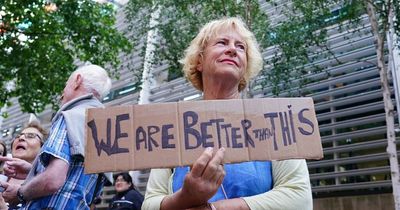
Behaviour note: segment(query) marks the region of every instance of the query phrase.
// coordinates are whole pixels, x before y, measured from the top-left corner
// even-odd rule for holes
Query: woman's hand
[[[16,205],[20,202],[19,201],[17,197],[17,190],[19,189],[20,185],[10,184],[6,182],[0,181],[0,186],[4,188],[4,191],[2,192],[2,196],[6,202],[7,202],[12,205]]]
[[[0,193],[0,210],[7,210],[8,208],[8,207],[2,195],[2,193]]]
[[[213,210],[211,206],[209,204],[205,204],[205,205],[200,206],[187,209],[185,210]]]
[[[25,179],[29,172],[32,166],[30,163],[24,160],[17,158],[4,157],[0,157],[0,161],[5,161],[5,163],[3,167],[4,173],[6,176],[11,177],[17,179]]]
[[[182,189],[182,193],[190,200],[194,206],[200,205],[208,202],[209,199],[216,193],[222,182],[225,176],[225,172],[223,166],[224,148],[219,149],[213,157],[213,148],[207,148],[199,158],[194,163],[191,171],[186,175]]]
[[[173,194],[169,196],[165,197],[161,203],[161,209],[165,210],[170,209],[187,209],[196,207],[200,207],[206,205],[208,201],[217,191],[219,187],[222,183],[225,176],[225,171],[223,167],[223,161],[225,148],[220,148],[213,157],[213,148],[207,148],[198,159],[194,163],[191,170],[185,177],[184,183],[182,189]]]

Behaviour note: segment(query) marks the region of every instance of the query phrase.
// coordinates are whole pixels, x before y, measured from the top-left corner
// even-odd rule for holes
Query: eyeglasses
[[[19,133],[21,134],[17,134],[15,137],[15,139],[19,138],[24,135],[26,137],[24,138],[30,139],[34,139],[36,137],[41,141],[42,139],[38,134],[34,133]]]

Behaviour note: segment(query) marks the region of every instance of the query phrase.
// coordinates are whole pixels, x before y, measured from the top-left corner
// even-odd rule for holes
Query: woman
[[[37,122],[31,122],[17,135],[15,137],[11,144],[11,151],[13,158],[6,162],[5,172],[8,177],[12,178],[7,182],[12,183],[22,183],[30,169],[31,164],[35,159],[48,135],[47,131]],[[19,165],[24,164],[26,169],[25,173],[19,173],[13,169],[15,164]]]
[[[312,198],[308,170],[305,160],[267,161],[255,161],[236,164],[223,164],[224,147],[220,149],[213,154],[213,150],[208,147],[192,166],[191,170],[187,167],[180,167],[173,169],[155,169],[151,170],[144,202],[143,209],[241,209],[312,209]],[[257,74],[262,68],[262,58],[254,36],[239,18],[224,18],[206,24],[191,43],[186,52],[183,62],[185,75],[197,89],[203,91],[204,100],[225,99],[240,99],[240,94],[252,76]]]
[[[109,205],[109,209],[112,210],[140,210],[143,200],[143,195],[134,189],[134,187],[131,176],[126,172],[122,173],[120,173],[114,176],[114,182],[115,186],[116,194],[112,199]]]
[[[0,154],[2,157],[6,157],[7,155],[7,149],[5,143],[2,141],[0,141]],[[0,174],[4,173],[3,172],[3,167],[4,161],[0,161]]]
[[[31,122],[17,135],[15,137],[11,144],[11,151],[13,158],[7,158],[4,169],[5,175],[9,177],[7,181],[10,184],[16,185],[20,185],[23,183],[25,178],[31,167],[31,164],[34,160],[38,154],[44,141],[47,137],[47,132],[39,123],[35,122]],[[16,171],[14,166],[21,166],[25,171]],[[4,201],[1,196],[0,203],[0,209],[3,209]],[[10,209],[14,209],[11,206]]]

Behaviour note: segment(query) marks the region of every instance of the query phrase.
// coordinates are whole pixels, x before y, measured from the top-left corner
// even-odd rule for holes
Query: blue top
[[[138,192],[137,190],[133,189],[129,189],[125,191],[120,193],[117,192],[115,196],[114,196],[109,204],[109,210],[141,210],[141,207],[144,199],[143,195]]]
[[[247,162],[232,164],[225,164],[224,167],[226,174],[222,185],[217,192],[208,202],[212,202],[220,200],[251,196],[263,193],[271,190],[273,186],[271,161],[253,161],[251,162]],[[172,188],[173,192],[175,192],[182,188],[185,175],[190,171],[189,167],[178,167],[174,169],[172,184]],[[223,192],[222,187],[223,187],[226,193],[227,197],[226,198]]]
[[[70,148],[65,121],[63,117],[60,117],[56,122],[52,124],[50,135],[48,139],[43,146],[39,154],[40,160],[33,169],[35,175],[42,173],[49,164],[51,157],[54,157],[62,160],[69,164],[69,168],[67,174],[66,181],[62,187],[54,194],[30,201],[22,209],[60,209],[89,209],[89,206],[95,196],[93,196],[98,176],[97,174],[84,174],[84,166],[82,161],[70,155]]]

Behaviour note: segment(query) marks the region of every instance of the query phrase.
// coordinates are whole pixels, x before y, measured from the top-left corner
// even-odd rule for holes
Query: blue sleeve
[[[98,191],[94,193],[96,193],[94,197],[101,197],[102,193],[103,193],[103,189],[106,179],[103,175],[99,175],[98,178],[99,179],[100,179],[102,180],[98,180],[95,184],[99,186],[96,186],[97,190]]]
[[[40,159],[42,163],[45,167],[47,167],[50,161],[51,157],[57,158],[62,160],[66,162],[66,163],[70,165],[71,161],[70,149],[69,142],[67,134],[67,130],[65,122],[64,117],[60,117],[52,126],[51,129],[50,134],[43,146],[40,155]]]

